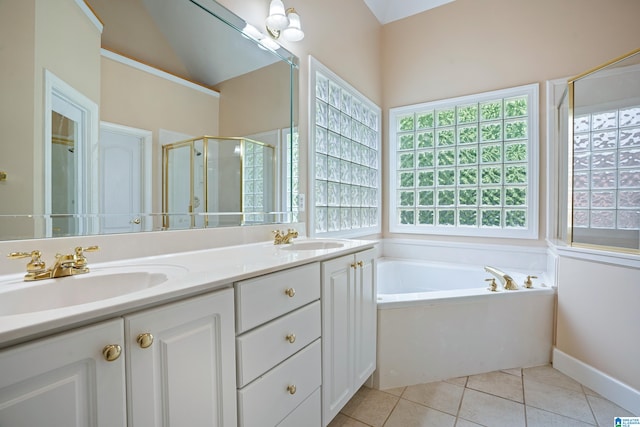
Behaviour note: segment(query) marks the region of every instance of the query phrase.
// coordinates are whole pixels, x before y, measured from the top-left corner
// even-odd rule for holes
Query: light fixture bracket
[[[271,37],[275,39],[279,39],[282,33],[282,30],[275,29],[270,27],[265,22],[265,27],[267,32]],[[290,13],[297,13],[295,9],[296,8],[291,7],[287,8],[285,12],[285,16],[287,16],[287,18]]]

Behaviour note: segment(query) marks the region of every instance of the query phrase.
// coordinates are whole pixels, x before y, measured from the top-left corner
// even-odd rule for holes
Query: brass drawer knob
[[[122,349],[120,345],[115,344],[111,344],[104,347],[102,353],[105,359],[106,360],[110,362],[117,360],[120,357]]]
[[[297,390],[295,385],[289,385],[287,388],[288,392],[292,395],[294,395],[295,394]]]
[[[141,348],[145,349],[149,347],[153,344],[154,336],[150,333],[142,333],[137,336],[136,341],[139,345]]]
[[[364,262],[362,261],[358,261],[357,264],[359,267],[363,268],[364,264]]]
[[[290,343],[295,343],[296,339],[296,335],[292,333],[286,336],[286,340]]]
[[[294,288],[288,288],[285,290],[285,294],[289,296],[290,298],[294,297],[296,292]]]

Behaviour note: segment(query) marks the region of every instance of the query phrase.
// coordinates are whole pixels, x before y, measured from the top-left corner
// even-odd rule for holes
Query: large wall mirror
[[[0,240],[8,240],[284,222],[296,221],[292,193],[297,180],[295,164],[298,76],[297,58],[285,49],[270,50],[242,32],[246,23],[214,0],[9,0],[0,2],[0,196]]]

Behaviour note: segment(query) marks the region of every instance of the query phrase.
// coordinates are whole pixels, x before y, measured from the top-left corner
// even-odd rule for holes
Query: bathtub
[[[374,388],[385,389],[505,369],[535,366],[549,363],[551,359],[555,305],[555,288],[546,285],[542,272],[520,272],[494,265],[513,277],[520,289],[513,291],[503,291],[499,283],[499,292],[491,292],[485,279],[493,277],[480,266],[472,266],[381,258],[377,264],[378,303],[377,366],[373,379]],[[527,289],[522,286],[527,274],[537,275],[533,289]]]

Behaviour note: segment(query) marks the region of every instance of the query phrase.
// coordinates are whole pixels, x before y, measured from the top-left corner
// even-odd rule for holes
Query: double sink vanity
[[[287,245],[264,242],[87,265],[91,272],[68,277],[25,282],[19,274],[0,276],[0,425],[119,426],[326,426],[375,369],[376,318],[375,255],[374,241],[301,239]]]

